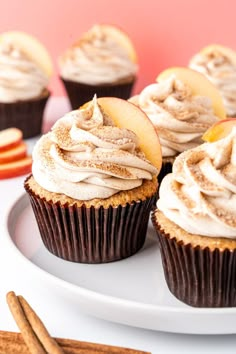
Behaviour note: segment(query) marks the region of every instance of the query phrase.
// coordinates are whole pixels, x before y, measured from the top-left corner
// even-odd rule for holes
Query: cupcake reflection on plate
[[[92,99],[95,93],[99,97],[111,96],[126,99],[130,97],[136,78],[138,69],[136,52],[132,42],[126,33],[116,26],[105,24],[98,24],[89,29],[86,33],[82,34],[80,38],[59,57],[59,66],[60,76],[63,82],[71,104],[72,108],[76,109],[84,103]]]
[[[45,47],[35,38],[30,35],[23,32],[13,31],[0,34],[0,130],[12,127],[16,127],[23,131],[23,138],[29,138],[40,134],[42,129],[43,115],[46,103],[50,95],[48,88],[49,79],[52,74],[52,64],[51,59]]]

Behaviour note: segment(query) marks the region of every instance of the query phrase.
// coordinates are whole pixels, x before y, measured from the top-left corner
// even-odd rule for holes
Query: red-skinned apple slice
[[[16,146],[22,141],[22,135],[23,137],[22,131],[17,128],[10,128],[0,131],[0,152],[7,150]]]
[[[44,72],[49,78],[53,72],[53,65],[49,54],[47,50],[44,45],[39,42],[38,39],[24,32],[16,31],[8,31],[10,32],[5,32],[0,35],[0,43],[5,42],[11,44],[23,52],[24,52],[27,57],[38,65]]]
[[[214,124],[206,131],[202,137],[203,140],[207,142],[213,142],[224,138],[232,131],[233,127],[236,127],[236,118],[227,118],[229,119],[222,120]]]
[[[24,142],[20,142],[19,144],[14,147],[4,151],[0,152],[0,164],[6,163],[18,160],[23,158],[26,157],[27,153],[27,147],[25,143]]]
[[[100,106],[104,112],[106,114],[112,119],[117,127],[124,128],[128,129],[134,132],[137,136],[139,140],[139,144],[140,148],[144,153],[147,159],[160,171],[162,163],[162,157],[161,148],[158,136],[153,125],[145,113],[140,109],[132,103],[118,98],[110,97],[103,97],[97,99]]]
[[[32,164],[32,160],[31,156],[28,156],[24,158],[16,161],[3,164],[0,164],[0,179],[12,178],[15,177],[30,173],[31,171]]]
[[[193,95],[197,95],[209,97],[211,99],[215,115],[221,119],[226,119],[226,113],[221,95],[215,86],[202,74],[196,71],[186,67],[172,67],[165,70],[159,74],[156,80],[159,82],[161,82],[169,78],[170,76],[175,75],[177,79],[181,80],[183,82],[191,88]]]

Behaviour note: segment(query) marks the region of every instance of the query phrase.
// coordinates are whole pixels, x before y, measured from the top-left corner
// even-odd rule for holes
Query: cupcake
[[[226,111],[226,115],[229,117],[236,117],[236,52],[229,48],[219,45],[210,45],[200,50],[200,52],[193,56],[190,61],[189,67],[205,75],[218,89],[222,96]]]
[[[203,133],[213,124],[221,118],[225,118],[225,112],[220,94],[212,84],[202,75],[194,71],[187,68],[182,68],[170,68],[162,72],[157,78],[157,82],[149,85],[142,90],[140,94],[133,97],[130,100],[145,112],[154,125],[159,136],[162,150],[163,161],[161,173],[159,175],[159,183],[167,173],[171,172],[173,163],[177,155],[188,149],[194,148],[203,142],[201,138]]]
[[[144,245],[150,211],[156,199],[157,183],[157,176],[161,166],[161,156],[159,140],[154,128],[144,113],[136,107],[124,100],[116,98],[101,98],[97,100],[95,96],[94,99],[79,109],[68,113],[57,121],[50,132],[42,136],[36,144],[33,153],[32,175],[25,181],[25,188],[29,196],[43,242],[47,249],[55,255],[66,260],[83,263],[104,263],[123,259],[136,253]],[[147,143],[146,135],[150,136]]]
[[[35,38],[25,33],[21,32],[13,31],[0,34],[0,130],[12,127],[22,130],[23,134],[23,138],[29,138],[40,134],[42,129],[43,115],[46,103],[50,95],[49,91],[47,88],[52,71],[52,63],[47,51],[41,43]]]
[[[62,54],[59,59],[59,65],[60,77],[63,82],[71,104],[72,109],[76,109],[83,104],[91,100],[95,94],[99,97],[112,96],[127,99],[131,96],[132,89],[135,82],[138,67],[136,53],[133,45],[127,34],[120,29],[114,26],[103,24],[95,25],[87,32],[82,35],[81,38]]]
[[[205,136],[210,141],[180,154],[176,159],[173,165],[173,172],[164,177],[160,186],[159,193],[160,197],[157,203],[157,209],[152,215],[152,220],[159,240],[164,272],[167,284],[173,295],[181,301],[191,306],[200,307],[236,307],[236,279],[235,275],[236,257],[236,120],[225,120],[213,126]],[[231,132],[225,136],[226,131]]]

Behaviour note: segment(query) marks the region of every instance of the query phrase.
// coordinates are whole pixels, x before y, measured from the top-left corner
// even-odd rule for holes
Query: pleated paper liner
[[[33,192],[26,183],[27,179],[24,186],[29,195],[31,204],[35,215],[43,243],[48,250],[55,255],[66,260],[82,263],[105,263],[120,260],[128,257],[139,251],[144,244],[146,237],[149,215],[154,202],[155,196],[148,198],[144,201],[139,201],[123,206],[104,208],[102,206],[98,208],[72,205],[73,206],[63,205],[59,202],[55,203],[42,199]]]
[[[231,250],[218,248],[212,249],[208,247],[194,246],[190,244],[186,244],[182,241],[177,241],[177,239],[165,233],[154,214],[152,214],[152,220],[158,237],[166,282],[172,294],[181,301],[193,307],[236,307],[236,249]]]
[[[162,166],[160,172],[158,176],[158,180],[159,184],[160,184],[162,180],[167,174],[172,172],[172,168],[175,157],[163,157],[162,160]]]
[[[130,98],[135,81],[135,79],[133,79],[128,82],[112,84],[96,85],[90,85],[76,82],[68,80],[61,78],[67,93],[72,109],[78,109],[82,105],[87,102],[91,101],[95,93],[99,97],[116,97],[121,98],[126,100],[126,99]]]
[[[24,139],[30,138],[41,134],[42,130],[43,116],[45,107],[48,99],[50,95],[49,91],[45,90],[45,91],[40,97],[26,101],[21,101],[10,103],[0,103],[0,130],[6,129],[11,127],[15,127],[22,130]]]

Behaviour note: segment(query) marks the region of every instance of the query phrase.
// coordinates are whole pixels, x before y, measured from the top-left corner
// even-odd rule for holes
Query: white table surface
[[[18,294],[22,294],[33,307],[44,322],[50,333],[54,336],[107,344],[129,347],[152,352],[153,354],[178,353],[186,353],[190,354],[205,353],[223,354],[236,353],[236,335],[192,335],[176,334],[153,331],[127,326],[109,322],[86,315],[81,309],[75,308],[69,303],[51,293],[44,285],[33,282],[33,287],[29,280],[19,271],[17,259],[11,259],[5,247],[4,240],[5,230],[1,221],[0,229],[0,330],[18,331],[18,330],[6,303],[5,296],[8,291],[13,290]],[[23,183],[25,176],[0,181],[0,220],[4,220],[8,209],[14,200],[23,193]],[[62,100],[58,98],[54,98],[49,101],[46,113],[46,117],[44,130],[47,130],[53,122],[68,110],[68,105],[66,100]],[[32,140],[28,143],[32,146]]]

